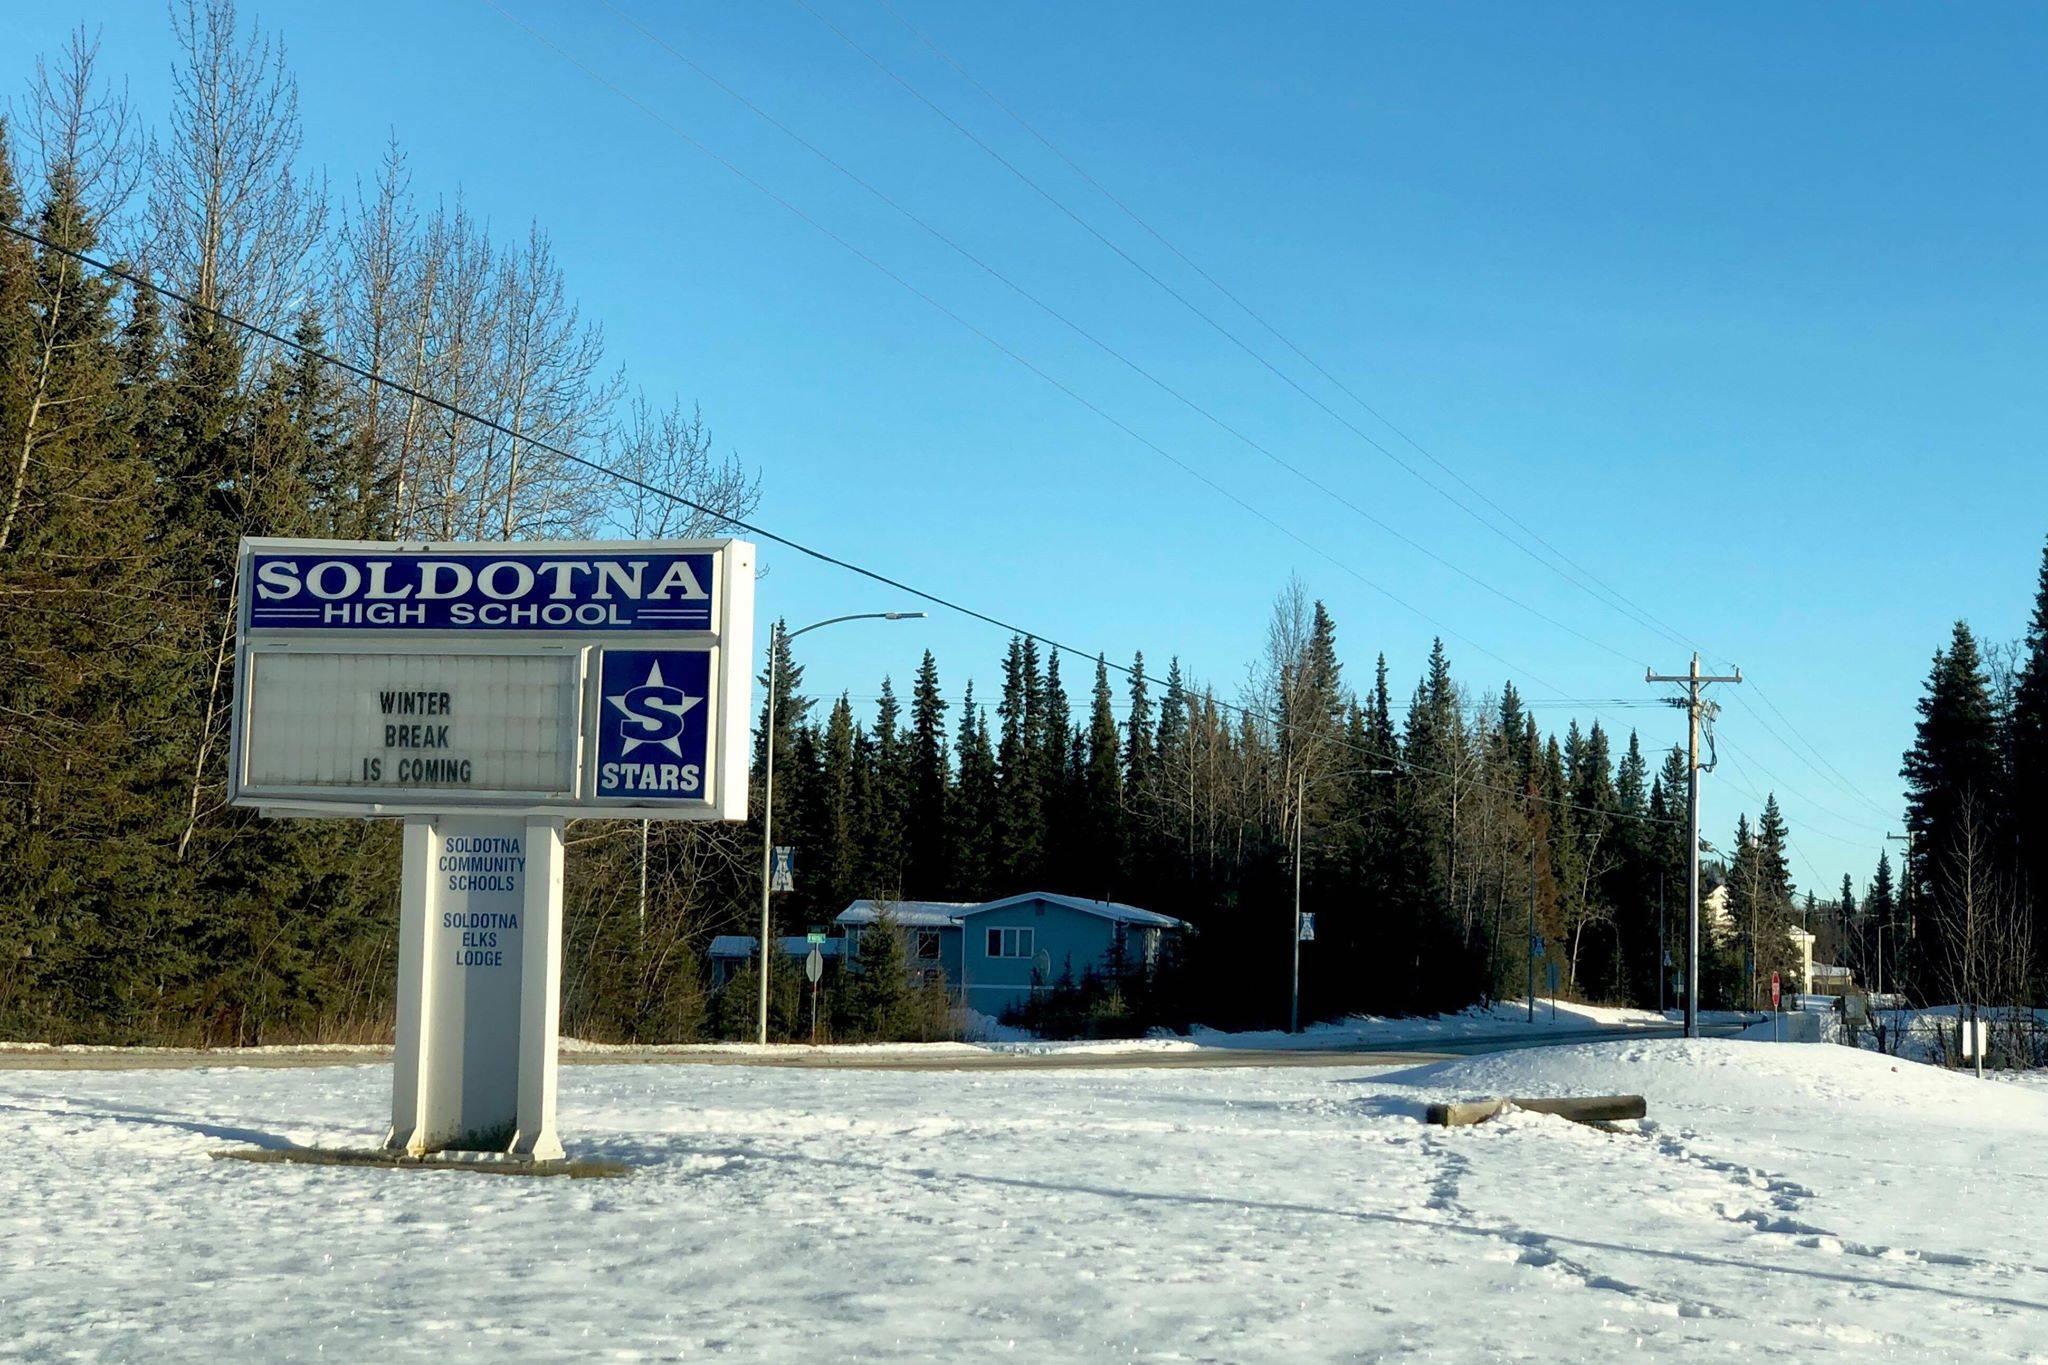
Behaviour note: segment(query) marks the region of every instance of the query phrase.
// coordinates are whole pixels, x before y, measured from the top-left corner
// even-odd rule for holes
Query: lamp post
[[[1305,796],[1307,779],[1305,773],[1297,775],[1296,836],[1293,861],[1292,976],[1289,1033],[1299,1033],[1299,1013],[1302,915],[1301,902],[1303,846],[1303,827],[1305,823]],[[1317,782],[1352,776],[1391,775],[1397,770],[1385,768],[1351,770],[1321,775]]]
[[[893,621],[925,618],[924,611],[891,611],[848,614],[818,621],[794,631],[783,630],[779,623],[771,629],[768,650],[768,695],[765,729],[763,840],[761,883],[761,926],[759,942],[757,1041],[764,1045],[768,1040],[768,1020],[773,840],[773,797],[779,646],[809,631],[848,621],[873,619]]]

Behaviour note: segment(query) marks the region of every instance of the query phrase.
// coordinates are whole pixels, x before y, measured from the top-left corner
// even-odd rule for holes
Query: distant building
[[[1724,880],[1710,876],[1703,876],[1704,889],[1701,896],[1701,918],[1702,926],[1710,941],[1716,944],[1724,944],[1733,938],[1737,933],[1730,907],[1732,896],[1731,888]]]
[[[855,901],[834,920],[845,932],[847,961],[854,961],[861,933],[871,931],[885,911],[907,938],[913,974],[941,972],[960,1000],[983,1014],[997,1016],[1067,975],[1077,980],[1091,970],[1101,971],[1117,957],[1132,965],[1157,963],[1168,941],[1188,928],[1182,920],[1126,904],[1044,892],[1030,892],[981,903]]]
[[[1815,963],[1812,956],[1817,936],[1795,925],[1786,930],[1795,954],[1795,980],[1780,983],[1786,993],[1812,994],[1816,989],[1816,980],[1836,981],[1834,986],[1822,985],[1821,990],[1837,993],[1846,982],[1837,980],[1836,973],[1846,979],[1848,970]],[[1701,917],[1703,928],[1713,943],[1724,946],[1739,939],[1743,931],[1736,923],[1730,908],[1731,888],[1724,880],[1708,877],[1701,899]]]
[[[751,935],[720,935],[713,938],[708,952],[712,990],[721,989],[756,956],[758,939]],[[800,968],[813,946],[805,936],[785,936],[780,941],[781,952]],[[829,938],[816,946],[829,967],[836,965],[843,950],[841,940]]]

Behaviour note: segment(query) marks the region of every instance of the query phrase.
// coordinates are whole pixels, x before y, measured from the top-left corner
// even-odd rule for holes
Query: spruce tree
[[[815,794],[810,807],[814,813],[803,829],[805,855],[798,869],[799,884],[816,890],[813,902],[822,918],[833,916],[871,888],[863,886],[862,815],[858,805],[860,784],[856,768],[856,726],[849,697],[843,694],[832,704],[818,749],[818,769]]]
[[[1092,695],[1087,736],[1086,775],[1083,804],[1090,855],[1082,891],[1092,897],[1109,898],[1121,888],[1124,849],[1123,810],[1124,796],[1120,756],[1121,738],[1114,714],[1106,660],[1098,658]]]
[[[97,244],[94,212],[80,200],[77,177],[61,163],[50,172],[34,227],[54,248],[24,249],[11,236],[0,250],[0,635],[0,894],[0,1026],[38,1037],[63,1021],[88,1021],[99,1041],[129,1038],[157,948],[148,914],[165,880],[158,855],[162,833],[145,794],[164,709],[176,697],[162,640],[164,584],[152,551],[161,536],[151,465],[136,451],[125,422],[116,288],[54,247],[90,252]],[[18,222],[20,201],[0,137],[0,222]]]
[[[1134,654],[1128,685],[1128,711],[1123,767],[1128,781],[1135,790],[1150,791],[1155,781],[1155,736],[1153,731],[1152,708],[1143,652]],[[1173,719],[1162,713],[1159,721],[1161,742],[1168,737],[1176,737],[1184,731],[1184,717]],[[1179,665],[1176,657],[1170,664],[1169,702],[1179,690]]]
[[[906,830],[908,860],[905,882],[905,893],[912,898],[942,899],[953,878],[949,806],[951,779],[945,720],[946,703],[941,696],[937,666],[929,649],[923,655],[914,686],[911,709],[910,756],[911,778]]]
[[[1036,655],[1028,640],[1013,638],[1005,661],[1003,687],[999,708],[1001,731],[997,753],[998,793],[994,826],[995,885],[990,888],[991,895],[1026,890],[1040,877],[1044,859],[1044,829],[1041,771],[1042,749],[1032,715],[1040,700],[1040,683],[1035,674]]]
[[[909,957],[904,933],[886,904],[875,921],[861,929],[852,971],[842,989],[850,1029],[856,1037],[867,1040],[891,1040],[899,1038],[912,1021],[913,993],[909,978]]]
[[[2015,884],[2022,902],[2030,908],[2034,934],[2033,955],[2036,978],[2036,999],[2044,993],[2040,983],[2048,981],[2048,547],[2044,547],[2033,609],[2023,643],[2024,654],[2014,688],[2010,726],[2012,789],[2009,814],[2017,839]]]
[[[2010,875],[2010,862],[2001,856],[2009,846],[2001,728],[1977,642],[1965,622],[1956,622],[1948,649],[1936,653],[1922,699],[1913,747],[1907,752],[1901,771],[1907,785],[1907,827],[1913,838],[1912,857],[1901,880],[1911,919],[1905,933],[1914,947],[1906,962],[1910,988],[1924,994],[1942,988],[1935,976],[1936,964],[1953,964],[1963,947],[1952,941],[1947,926],[1963,914],[1951,903],[1960,885]],[[1994,863],[1966,878],[1962,864],[1970,848],[1994,850]]]
[[[1194,834],[1194,781],[1188,695],[1177,655],[1171,659],[1153,743],[1135,754],[1126,749],[1129,814],[1125,823],[1128,865],[1145,889],[1139,894],[1157,899],[1169,872],[1184,873],[1192,857]],[[1140,709],[1150,704],[1136,686],[1143,662],[1141,654],[1134,663],[1130,727],[1141,730]]]
[[[869,858],[865,889],[870,895],[899,898],[903,895],[906,846],[905,816],[914,788],[911,747],[900,728],[900,709],[891,680],[885,676],[881,685],[871,743],[872,776],[865,808],[863,840]]]
[[[996,843],[1001,800],[996,758],[990,743],[986,713],[977,706],[971,681],[963,693],[958,742],[958,775],[950,840],[957,853],[956,874],[945,895],[964,900],[981,900],[991,897],[1003,875]]]
[[[1077,861],[1085,861],[1085,853],[1077,860],[1074,847],[1080,840],[1077,792],[1081,777],[1074,759],[1074,732],[1070,702],[1063,683],[1058,649],[1049,647],[1036,715],[1037,770],[1040,776],[1041,818],[1044,826],[1043,853],[1037,877],[1041,882],[1056,883],[1073,870]]]
[[[1863,904],[1859,932],[1859,972],[1868,990],[1890,993],[1898,991],[1897,963],[1901,960],[1899,937],[1901,925],[1896,898],[1895,882],[1887,850],[1881,850],[1878,864]]]

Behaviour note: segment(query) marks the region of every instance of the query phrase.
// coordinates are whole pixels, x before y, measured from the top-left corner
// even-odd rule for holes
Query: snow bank
[[[1549,1036],[1617,1027],[1668,1027],[1680,1021],[1681,1016],[1640,1009],[1601,1006],[1539,999],[1532,1021],[1525,1003],[1499,1003],[1446,1015],[1401,1018],[1361,1016],[1310,1025],[1297,1034],[1278,1031],[1225,1032],[1202,1026],[1193,1027],[1188,1036],[1204,1046],[1264,1049],[1275,1048],[1309,1049],[1530,1034]],[[1708,1022],[1736,1022],[1747,1017],[1733,1012],[1704,1012],[1701,1017]]]
[[[1641,1093],[1649,1099],[1652,1118],[1676,1114],[1695,1119],[1716,1113],[1825,1115],[1850,1125],[1882,1125],[1914,1120],[1938,1126],[2016,1127],[2048,1134],[2048,1093],[2025,1086],[1990,1086],[1965,1073],[1833,1045],[1790,1046],[1740,1040],[1672,1039],[1547,1047],[1461,1059],[1382,1074],[1376,1083],[1411,1087],[1445,1098]]]

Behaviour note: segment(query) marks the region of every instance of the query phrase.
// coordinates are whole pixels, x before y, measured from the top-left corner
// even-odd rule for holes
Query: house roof
[[[1045,892],[1029,892],[985,902],[896,901],[856,900],[834,919],[841,926],[856,927],[875,923],[884,905],[898,926],[921,928],[959,928],[971,916],[1033,902],[1043,902],[1133,926],[1168,929],[1186,929],[1185,923],[1179,919],[1125,904]]]
[[[1121,903],[1043,892],[1027,892],[973,906],[964,911],[962,918],[1034,902],[1044,902],[1124,924],[1142,927],[1180,929],[1185,928],[1184,922],[1173,917]]]
[[[963,913],[977,908],[973,902],[912,901],[882,901],[862,899],[853,902],[834,919],[838,925],[857,927],[876,923],[884,906],[896,924],[903,927],[926,928],[958,928]]]
[[[709,957],[724,959],[745,959],[755,956],[757,937],[749,935],[721,935],[713,938],[709,950]],[[780,941],[783,953],[790,957],[805,957],[813,945],[803,936],[784,936]],[[828,939],[817,946],[822,955],[828,958],[839,956],[843,940]]]

